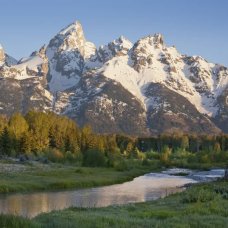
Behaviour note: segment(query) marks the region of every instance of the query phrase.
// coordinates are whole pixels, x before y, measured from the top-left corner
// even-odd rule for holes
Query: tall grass
[[[120,171],[114,168],[97,168],[81,167],[77,167],[70,165],[60,165],[46,166],[43,168],[34,168],[29,166],[27,170],[22,172],[0,173],[0,193],[20,192],[39,191],[45,190],[68,189],[75,189],[91,187],[120,183],[131,180],[135,177],[151,171],[153,170],[153,167],[144,166],[140,165],[135,165],[135,167],[128,165],[131,168],[124,170]]]
[[[38,224],[36,224],[36,222],[28,220],[28,219],[23,218],[11,215],[0,215],[0,227],[3,228],[37,228],[42,226]]]

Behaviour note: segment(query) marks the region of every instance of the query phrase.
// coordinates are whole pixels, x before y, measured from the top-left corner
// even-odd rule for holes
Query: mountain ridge
[[[203,133],[213,133],[228,132],[228,69],[224,66],[217,64],[209,63],[203,58],[199,56],[188,56],[179,53],[176,48],[167,46],[162,35],[158,33],[143,37],[133,44],[126,38],[122,36],[111,42],[98,48],[93,43],[86,40],[81,23],[76,21],[63,29],[52,38],[49,43],[38,51],[32,53],[30,57],[11,64],[7,63],[0,50],[0,74],[1,79],[0,86],[10,80],[17,84],[25,95],[23,103],[25,107],[17,107],[14,111],[23,111],[28,110],[27,106],[34,109],[54,111],[59,114],[66,115],[76,120],[80,125],[91,124],[95,131],[103,133],[125,133],[135,135],[146,135],[177,131]],[[4,98],[0,98],[0,113],[7,114],[7,103]],[[30,95],[27,95],[25,84],[30,88]],[[102,121],[107,125],[107,131],[105,126],[102,127]],[[10,90],[10,81],[6,92]],[[112,88],[112,92],[107,90]]]

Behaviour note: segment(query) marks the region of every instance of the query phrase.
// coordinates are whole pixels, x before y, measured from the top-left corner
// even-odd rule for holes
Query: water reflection
[[[27,217],[34,217],[43,212],[49,212],[53,210],[59,210],[73,206],[80,207],[101,207],[118,204],[125,204],[135,202],[143,202],[153,200],[162,197],[164,197],[172,193],[178,192],[183,190],[182,186],[188,183],[194,183],[198,181],[187,177],[180,177],[162,173],[159,174],[152,173],[136,178],[132,181],[117,185],[72,191],[50,192],[23,194],[18,194],[4,195],[0,196],[0,213],[21,215]]]

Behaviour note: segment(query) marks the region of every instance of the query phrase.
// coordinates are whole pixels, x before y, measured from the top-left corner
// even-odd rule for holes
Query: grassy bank
[[[228,182],[219,181],[214,183],[202,184],[193,187],[184,192],[173,195],[166,198],[150,202],[121,206],[114,206],[105,208],[89,209],[72,208],[61,211],[57,211],[41,215],[32,220],[28,220],[12,216],[0,216],[0,227],[7,227],[201,227],[219,227],[223,228],[228,227]]]
[[[23,192],[40,191],[47,190],[74,189],[84,188],[98,186],[109,185],[124,182],[132,179],[137,176],[141,175],[150,171],[155,168],[151,167],[149,168],[145,166],[140,165],[136,165],[135,168],[130,168],[124,171],[119,171],[115,169],[111,168],[95,168],[77,167],[69,165],[58,164],[46,165],[35,165],[29,164],[25,165],[7,164],[0,164],[7,169],[0,172],[0,193]]]

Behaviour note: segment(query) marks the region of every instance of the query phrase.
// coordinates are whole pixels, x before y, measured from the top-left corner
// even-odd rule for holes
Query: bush
[[[107,165],[110,167],[114,167],[116,163],[117,164],[122,158],[122,157],[119,150],[117,150],[113,152],[107,152],[107,160],[108,158]]]
[[[228,200],[228,189],[226,185],[224,184],[225,185],[214,186],[214,190],[216,193],[221,195],[222,197],[223,198]]]
[[[185,192],[183,197],[182,198],[182,202],[185,203],[190,203],[203,202],[207,202],[213,200],[215,198],[216,194],[215,192],[209,189],[199,188],[194,188]]]
[[[47,154],[47,157],[50,161],[55,162],[59,162],[63,161],[64,156],[62,152],[59,150],[55,148],[51,149],[50,149]]]
[[[65,154],[65,160],[68,162],[72,163],[77,162],[81,162],[82,160],[82,154],[80,153],[73,153],[69,151],[68,150]]]
[[[180,148],[177,148],[174,152],[173,154],[172,152],[171,158],[175,158],[180,159],[189,158],[192,154],[189,152]]]
[[[137,159],[141,160],[145,160],[146,158],[146,157],[145,153],[139,151],[137,155]]]
[[[95,167],[101,167],[106,165],[106,158],[103,152],[97,149],[89,149],[91,150],[87,150],[84,154],[83,159],[83,164],[84,166]]]
[[[122,158],[119,162],[115,163],[114,168],[118,171],[126,171],[131,169],[127,161],[123,159]]]
[[[148,159],[144,159],[142,162],[142,165],[145,166],[150,166],[150,163]]]
[[[167,146],[165,146],[162,151],[160,158],[162,163],[163,161],[163,164],[168,165],[169,163],[170,156],[172,151],[172,149],[171,149]]]
[[[154,159],[159,160],[160,158],[160,154],[158,152],[152,151],[147,151],[149,152],[145,152],[146,158],[152,160]]]

